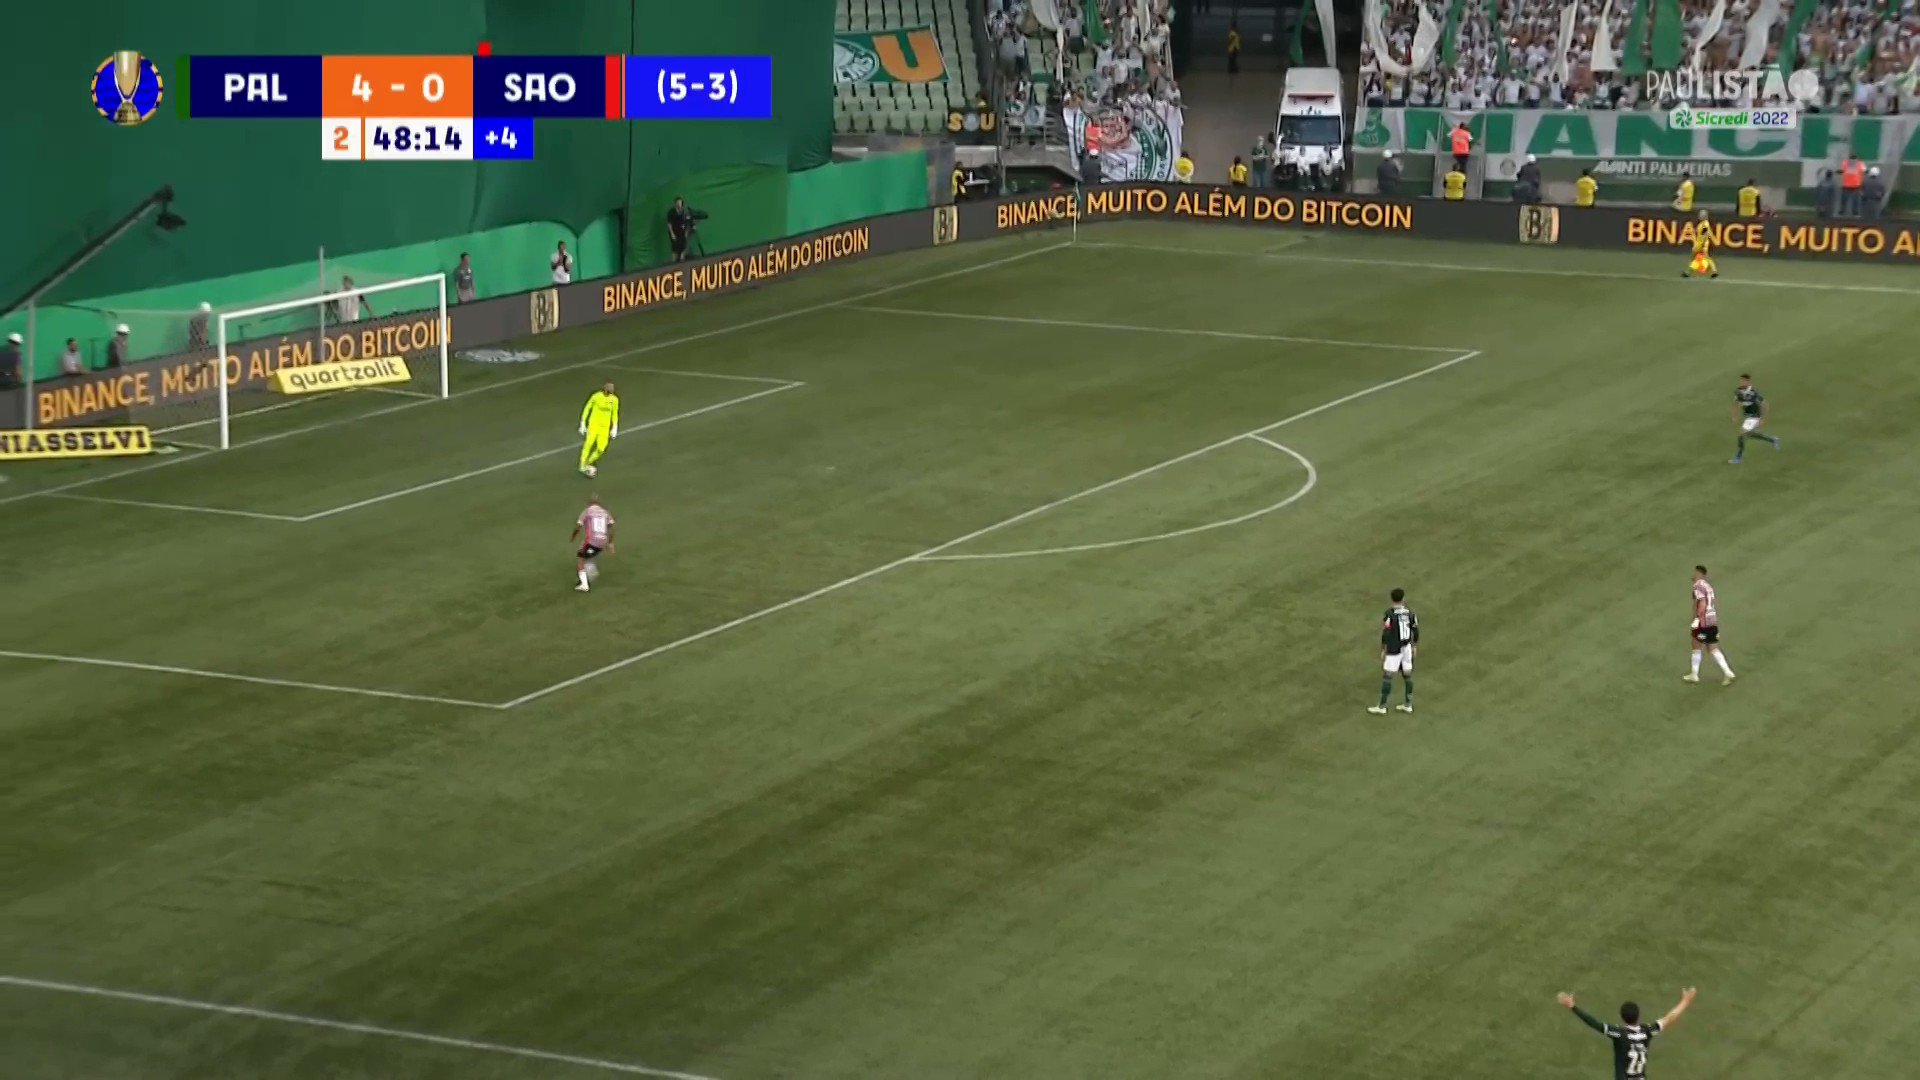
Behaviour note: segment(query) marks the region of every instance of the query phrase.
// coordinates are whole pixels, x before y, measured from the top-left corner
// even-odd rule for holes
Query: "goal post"
[[[410,378],[406,383],[364,387],[368,391],[445,400],[450,394],[450,357],[447,276],[444,272],[397,280],[374,282],[279,302],[217,313],[213,337],[217,411],[217,448],[232,447],[232,423],[234,418],[349,391],[334,391],[289,399],[275,393],[271,380],[260,380],[248,369],[249,357],[229,355],[231,345],[274,337],[305,343],[307,362],[316,365],[342,360],[369,360],[397,355],[405,361]],[[353,343],[354,326],[403,314],[431,315],[435,330],[422,347],[363,350]],[[242,370],[232,370],[236,358]]]

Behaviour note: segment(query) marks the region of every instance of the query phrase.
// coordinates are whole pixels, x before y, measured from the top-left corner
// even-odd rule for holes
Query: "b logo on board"
[[[550,288],[536,291],[530,294],[530,319],[531,333],[536,334],[548,332],[558,328],[560,319],[560,309],[559,294],[557,289]]]

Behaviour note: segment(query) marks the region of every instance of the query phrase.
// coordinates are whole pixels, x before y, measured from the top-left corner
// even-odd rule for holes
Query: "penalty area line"
[[[1261,443],[1294,459],[1306,471],[1305,481],[1300,487],[1278,502],[1232,517],[1169,531],[1108,541],[999,552],[958,553],[923,556],[919,561],[989,561],[1062,555],[1116,549],[1176,539],[1243,524],[1277,512],[1303,499],[1318,486],[1318,470],[1311,460],[1289,447],[1258,434],[1249,434],[1241,440]],[[1216,450],[1233,443],[1212,446]]]
[[[540,451],[511,460],[422,483],[406,488],[290,519],[303,524],[501,471],[567,452],[577,451],[582,443],[577,439],[557,448]],[[668,425],[802,387],[807,384],[796,382],[784,382],[778,385],[665,417],[645,422],[627,429],[628,434]]]
[[[660,645],[502,703],[500,707],[508,709],[518,707],[802,605],[917,562],[938,561],[934,558],[956,547],[1094,495],[1159,472],[1240,441],[1252,439],[1351,402],[1448,369],[1483,355],[1480,350],[1470,350],[1407,374],[1375,384],[1254,429],[1234,435],[1133,472],[1040,505],[913,554],[892,561],[788,599]]]
[[[86,656],[0,649],[0,658],[27,661],[137,671],[291,689],[298,689],[383,699],[491,710],[503,708],[499,704],[431,695],[217,671],[171,665]]]
[[[632,1063],[466,1038],[434,1034],[366,1023],[330,1019],[245,1006],[231,1005],[179,997],[10,975],[0,975],[0,984],[20,989],[100,998],[216,1014],[438,1046],[471,1052],[494,1054],[615,1073],[672,1080],[714,1080],[704,1076]]]
[[[1434,353],[1456,353],[1464,351],[1457,347],[1324,338],[1260,332],[1160,326],[1054,318],[908,308],[880,305],[850,304],[849,310],[903,316],[952,319],[1110,331],[1208,337],[1235,340]]]
[[[1236,250],[1112,241],[1079,241],[1078,247],[1142,251],[1184,255],[1337,264],[1456,273],[1514,274],[1532,277],[1560,277],[1586,279],[1658,282],[1671,285],[1674,275],[1633,272],[1446,262],[1289,252],[1276,247],[1260,250]],[[1837,282],[1796,282],[1768,279],[1733,279],[1722,276],[1714,286],[1868,293],[1910,296],[1920,294],[1920,288]]]
[[[787,386],[804,385],[802,381],[775,377],[684,370],[614,364],[601,365],[612,370],[686,378],[694,378]]]
[[[296,516],[232,509],[138,500],[114,498],[62,492],[49,494],[48,497],[63,500],[168,511],[236,517],[282,522],[298,522],[303,520]]]

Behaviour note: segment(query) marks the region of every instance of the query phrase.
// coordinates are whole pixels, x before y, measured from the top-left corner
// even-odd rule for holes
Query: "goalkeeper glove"
[[[610,439],[618,439],[619,431],[617,424],[611,428],[610,435]]]
[[[581,436],[585,436],[587,432],[587,427],[583,422],[579,427],[579,433]]]

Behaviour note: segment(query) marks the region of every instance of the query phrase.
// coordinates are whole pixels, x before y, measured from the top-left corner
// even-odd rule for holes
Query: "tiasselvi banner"
[[[931,27],[922,25],[908,28],[837,32],[834,37],[834,77],[836,84],[863,83],[929,83],[946,80],[947,71],[935,32]]]

